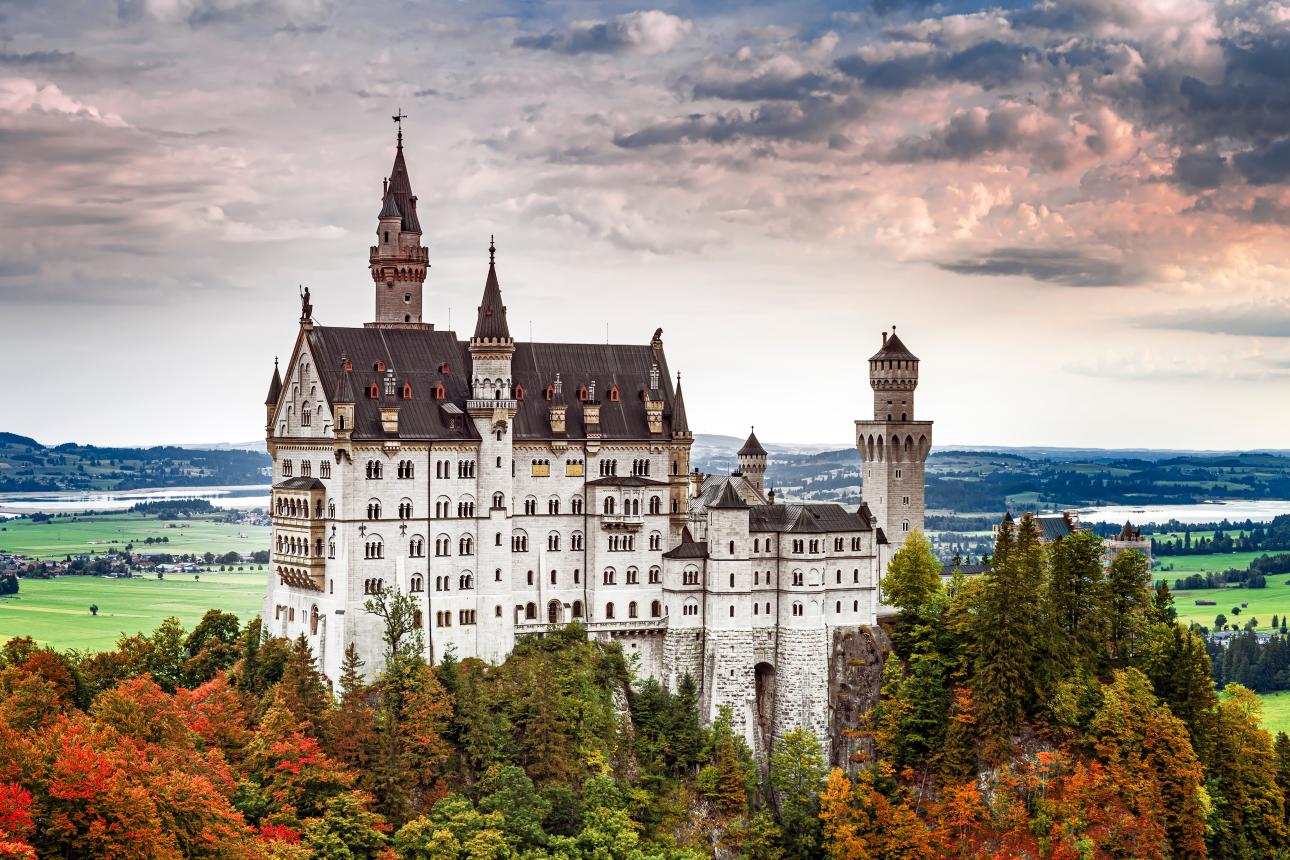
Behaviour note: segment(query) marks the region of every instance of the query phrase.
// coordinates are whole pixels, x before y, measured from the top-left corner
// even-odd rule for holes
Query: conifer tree
[[[1218,698],[1215,692],[1210,661],[1203,636],[1176,623],[1165,627],[1157,627],[1151,659],[1146,662],[1145,670],[1150,678],[1157,695],[1186,726],[1195,752],[1202,762],[1208,764],[1213,761],[1215,723]]]
[[[1290,823],[1290,735],[1283,731],[1276,733],[1273,747],[1276,772],[1276,782],[1286,802],[1283,805],[1286,820]]]
[[[330,695],[316,666],[311,648],[303,632],[292,644],[278,688],[282,702],[299,721],[303,722],[313,737],[322,739],[325,735],[324,728],[331,702]]]
[[[361,773],[365,771],[374,754],[375,735],[373,729],[375,716],[372,704],[373,695],[370,686],[365,683],[361,670],[365,662],[359,658],[355,643],[350,643],[345,650],[338,687],[340,695],[335,707],[328,713],[325,726],[325,734],[328,752],[345,765]]]
[[[1117,554],[1108,571],[1106,611],[1108,618],[1107,646],[1113,665],[1119,667],[1128,666],[1146,623],[1146,612],[1151,596],[1149,589],[1150,576],[1148,562],[1145,556],[1134,549]]]
[[[818,855],[820,832],[818,812],[818,794],[823,787],[827,769],[819,741],[809,730],[799,727],[790,731],[773,743],[768,770],[768,781],[774,792],[783,836],[784,856],[796,860],[805,860]]]
[[[1218,789],[1213,794],[1216,805],[1211,820],[1222,822],[1222,828],[1211,836],[1211,853],[1215,856],[1252,857],[1273,857],[1286,847],[1285,803],[1283,793],[1277,783],[1277,770],[1272,738],[1260,725],[1262,705],[1256,694],[1240,685],[1228,685],[1218,706],[1217,742],[1209,777]]]
[[[1046,639],[1046,690],[1052,692],[1058,682],[1069,679],[1072,672],[1099,673],[1105,654],[1103,606],[1104,570],[1102,562],[1102,540],[1091,532],[1077,532],[1057,542],[1051,549],[1051,572],[1046,590],[1047,616],[1050,625]]]

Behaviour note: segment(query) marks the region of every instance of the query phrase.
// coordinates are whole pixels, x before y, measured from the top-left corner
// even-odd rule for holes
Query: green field
[[[1163,578],[1170,582],[1171,588],[1174,579],[1184,577],[1193,573],[1220,572],[1230,569],[1247,569],[1253,560],[1267,553],[1259,551],[1184,556],[1169,556],[1157,557],[1153,577],[1157,579]]]
[[[0,522],[0,550],[24,554],[40,559],[61,559],[67,555],[102,553],[114,549],[123,550],[127,543],[133,543],[136,553],[202,554],[212,552],[218,555],[232,551],[246,553],[268,549],[271,528],[228,524],[206,519],[176,520],[160,520],[135,513],[111,513],[54,518],[42,524],[25,518]],[[146,537],[168,537],[168,543],[144,545]]]
[[[110,650],[121,635],[153,631],[165,617],[175,616],[190,630],[210,607],[236,614],[243,623],[260,612],[265,592],[265,572],[243,573],[202,573],[198,582],[193,575],[168,575],[166,579],[116,579],[82,576],[22,580],[20,594],[0,598],[0,642],[16,636],[31,636],[39,642],[60,649]],[[87,609],[91,603],[99,605],[99,614],[93,617]]]
[[[1263,703],[1263,715],[1262,724],[1265,729],[1273,733],[1284,731],[1290,733],[1290,691],[1281,691],[1281,692],[1261,694],[1260,698]]]

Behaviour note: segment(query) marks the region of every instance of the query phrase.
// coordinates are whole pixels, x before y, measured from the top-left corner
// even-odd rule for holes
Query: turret
[[[760,493],[764,492],[764,481],[768,458],[768,454],[756,437],[754,429],[750,434],[743,446],[737,453],[739,471]]]
[[[270,431],[282,388],[282,382],[277,357],[275,357],[275,365],[267,397],[265,402],[266,408],[266,432]]]
[[[354,420],[355,398],[351,381],[352,371],[352,361],[343,355],[341,361],[341,371],[332,397],[331,404],[335,420],[334,427],[334,432],[337,438],[347,440],[351,437],[354,427]]]
[[[914,392],[918,383],[919,359],[910,352],[896,334],[895,325],[890,333],[882,332],[883,347],[869,359],[871,387],[874,393],[874,421],[914,421]]]
[[[403,152],[401,125],[391,174],[384,183],[381,208],[378,215],[377,244],[371,246],[369,264],[375,290],[375,326],[396,327],[425,327],[422,321],[423,303],[423,285],[429,265],[427,249],[421,244],[421,229],[417,215],[417,197],[413,194]]]

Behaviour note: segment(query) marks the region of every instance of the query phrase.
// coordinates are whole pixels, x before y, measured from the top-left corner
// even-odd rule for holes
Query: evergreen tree
[[[1133,549],[1118,554],[1112,562],[1108,573],[1106,610],[1108,618],[1108,651],[1113,665],[1120,667],[1128,665],[1146,624],[1146,611],[1150,601],[1149,581],[1149,564],[1145,556]]]
[[[1045,672],[1041,682],[1049,695],[1064,681],[1069,681],[1073,672],[1096,675],[1102,671],[1105,651],[1103,606],[1104,570],[1102,560],[1102,539],[1086,531],[1072,534],[1057,542],[1051,549],[1051,571],[1046,591],[1048,629],[1046,639]]]
[[[800,727],[792,730],[773,743],[768,770],[768,780],[775,797],[783,839],[784,857],[802,860],[818,856],[820,833],[820,823],[818,815],[818,795],[823,786],[827,770],[819,740],[808,730]]]
[[[1260,727],[1261,702],[1253,692],[1238,685],[1228,685],[1218,706],[1217,742],[1209,777],[1218,791],[1211,792],[1215,802],[1211,821],[1222,823],[1212,831],[1210,848],[1213,855],[1243,858],[1262,858],[1277,855],[1286,845],[1285,805],[1283,793],[1277,783],[1277,770],[1272,737]]]
[[[297,719],[304,723],[311,736],[322,739],[325,735],[324,727],[332,701],[321,675],[317,670],[311,648],[303,631],[292,644],[287,660],[284,666],[281,680],[277,688],[282,702]]]
[[[355,643],[350,643],[345,650],[339,682],[340,697],[336,705],[327,715],[324,734],[326,739],[328,752],[345,765],[361,773],[365,772],[375,753],[375,734],[373,730],[375,714],[372,704],[373,694],[370,686],[365,683],[361,670],[365,662],[359,658]]]
[[[915,530],[907,535],[901,547],[891,556],[881,582],[881,589],[884,602],[897,607],[905,614],[917,614],[941,588],[940,575],[941,565],[932,551],[931,544],[921,531]]]

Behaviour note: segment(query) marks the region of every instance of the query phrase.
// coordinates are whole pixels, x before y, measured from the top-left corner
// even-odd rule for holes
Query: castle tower
[[[882,348],[869,359],[870,381],[874,394],[873,421],[856,421],[856,437],[862,463],[862,499],[869,506],[893,551],[901,545],[909,532],[924,529],[924,482],[925,462],[932,445],[932,422],[915,420],[914,393],[918,383],[919,361],[897,336],[894,325],[890,333],[884,332]]]
[[[515,346],[510,334],[495,265],[495,246],[490,237],[488,275],[477,314],[477,323],[469,344],[471,361],[470,398],[467,402],[467,410],[480,439],[477,485],[479,496],[478,542],[479,590],[480,605],[509,602],[511,591],[511,514],[514,502],[512,498],[513,424],[517,409],[513,385],[512,362]],[[479,657],[500,663],[510,651],[514,642],[514,615],[505,611],[499,622],[504,626],[486,643],[481,640]],[[489,572],[504,571],[500,579]]]
[[[756,488],[758,492],[764,494],[765,490],[764,482],[768,455],[756,437],[754,428],[737,455],[739,472]]]
[[[421,243],[421,229],[417,215],[417,197],[413,194],[404,157],[400,124],[395,158],[390,175],[384,184],[381,210],[378,215],[377,244],[370,247],[369,263],[375,290],[375,322],[369,325],[379,327],[428,327],[422,321],[423,285],[429,265],[428,250]]]

